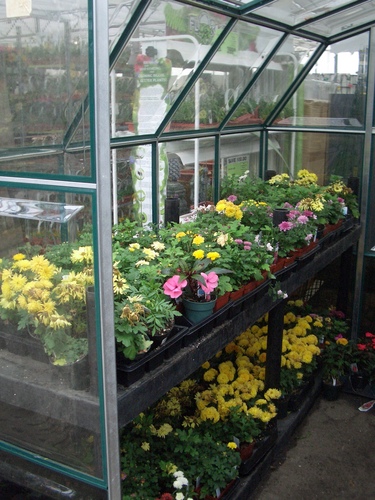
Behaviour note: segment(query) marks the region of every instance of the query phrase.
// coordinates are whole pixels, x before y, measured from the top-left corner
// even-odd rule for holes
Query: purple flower
[[[243,243],[243,240],[241,239],[235,239],[234,241],[236,242],[234,243],[241,244]]]
[[[251,245],[247,245],[245,244],[244,246],[244,250],[251,250]]]
[[[286,221],[281,222],[278,226],[280,230],[285,232],[290,230],[294,227],[293,223]]]
[[[237,200],[237,196],[235,195],[232,195],[228,196],[227,200],[231,202],[235,202]]]

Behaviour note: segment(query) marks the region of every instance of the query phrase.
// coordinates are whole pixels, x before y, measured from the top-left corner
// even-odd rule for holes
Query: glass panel
[[[294,178],[297,171],[303,168],[315,173],[318,177],[318,184],[328,184],[331,175],[341,176],[346,181],[351,177],[358,177],[362,165],[364,137],[352,134],[337,134],[306,132],[288,132],[278,133],[270,132],[269,139],[273,142],[271,146],[275,153],[272,157],[268,156],[268,169],[274,170],[278,173],[286,172]]]
[[[176,2],[166,2],[155,0],[151,4],[130,41],[124,49],[111,74],[112,102],[112,135],[137,134],[151,134],[157,130],[171,105],[189,80],[195,68],[206,54],[228,21],[226,17],[192,6],[182,5]]]
[[[215,143],[213,138],[205,138],[203,139],[197,139],[169,142],[164,145],[167,153],[169,169],[168,175],[167,190],[168,197],[174,198],[178,196],[180,201],[179,206],[179,210],[180,216],[190,211],[191,207],[205,202],[212,201],[213,197],[212,187]]]
[[[109,11],[109,30],[110,48],[112,49],[122,34],[128,23],[138,6],[142,0],[128,0],[126,3],[121,0],[111,0],[111,1],[108,7]]]
[[[312,23],[303,28],[318,35],[329,37],[339,34],[348,30],[352,30],[363,25],[369,24],[374,18],[374,0],[369,0],[371,1],[358,4],[358,3],[354,6],[327,17],[323,18]]]
[[[319,127],[363,127],[365,116],[366,87],[368,66],[368,34],[366,33],[329,46],[312,69],[307,77],[287,105],[284,112],[285,118],[281,120],[277,120],[274,124]]]
[[[375,271],[375,259],[372,257],[365,257],[364,262],[365,262],[364,273],[364,282],[363,295],[361,317],[361,327],[359,333],[359,337],[363,337],[366,332],[374,333],[375,315],[375,293],[374,282],[373,278]]]
[[[349,0],[317,0],[313,2],[307,0],[303,0],[296,2],[292,2],[289,0],[276,0],[253,10],[252,13],[260,15],[272,20],[279,21],[290,26],[294,26],[321,15],[326,14],[334,9],[353,3]],[[338,16],[342,15],[341,11]]]
[[[279,32],[244,22],[239,22],[227,36],[205,70],[202,76],[178,108],[172,119],[169,130],[175,130],[191,128],[204,128],[217,127],[231,108],[252,77],[281,36]]]
[[[222,179],[233,175],[238,176],[247,175],[251,177],[256,177],[259,175],[260,161],[260,133],[247,133],[245,134],[238,134],[225,136],[221,136],[220,141],[220,178]]]
[[[270,62],[257,79],[248,92],[240,105],[236,110],[227,124],[231,126],[240,124],[243,125],[249,125],[254,123],[254,118],[257,123],[264,121],[291,84],[293,80],[299,73],[303,63],[307,62],[308,58],[317,47],[317,43],[297,37],[291,36],[283,43]],[[284,110],[281,116],[290,111]]]
[[[88,21],[86,1],[55,1],[47,7],[44,0],[33,0],[33,2],[7,2],[7,8],[5,12],[5,1],[0,8],[0,127],[2,132],[0,136],[0,148],[8,149],[33,146],[62,144],[64,136],[72,120],[83,106],[88,89],[87,55],[88,41]],[[25,10],[22,14],[18,8]]]
[[[84,194],[0,187],[0,223],[2,237],[0,243],[0,332],[1,422],[0,439],[59,463],[96,477],[102,477],[99,403],[97,393],[96,339],[93,289],[92,212],[92,196]]]
[[[0,171],[7,172],[12,172],[27,175],[34,173],[38,173],[50,175],[58,175],[89,176],[91,171],[90,158],[90,152],[86,150],[79,150],[74,152],[70,152],[65,154],[61,151],[44,148],[46,149],[35,150],[37,149],[24,151],[24,155],[20,156],[16,154],[0,157]]]
[[[152,223],[155,220],[163,221],[164,203],[167,193],[168,171],[168,160],[165,145],[161,143],[159,146],[157,162],[159,167],[158,172],[158,178],[154,180],[159,184],[159,196],[155,196],[155,207],[153,204],[153,174],[156,161],[153,157],[152,149],[151,145],[136,146],[128,148],[120,148],[112,151],[112,164],[117,166],[113,169],[114,180],[113,185],[116,192],[113,193],[114,219],[115,223],[124,219],[136,220],[144,224]],[[154,210],[159,210],[158,214],[154,213]]]
[[[373,202],[375,194],[375,180],[374,176],[375,156],[375,143],[373,143],[372,150],[372,162],[369,180],[368,200],[367,209],[366,233],[365,244],[365,253],[371,257],[375,257],[375,206]],[[374,142],[374,135],[373,140]]]

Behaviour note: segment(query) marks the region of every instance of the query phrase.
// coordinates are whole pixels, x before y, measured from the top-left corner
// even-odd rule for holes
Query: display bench
[[[119,428],[123,427],[172,388],[188,377],[202,365],[247,328],[253,324],[265,313],[269,311],[269,325],[266,376],[266,386],[277,388],[280,374],[280,359],[285,299],[275,301],[267,292],[272,280],[267,280],[258,289],[225,307],[213,316],[213,320],[205,322],[198,328],[189,328],[185,335],[187,341],[171,357],[127,387],[118,383],[118,402]],[[25,361],[22,357],[0,348],[0,398],[2,406],[11,405],[11,408],[29,411],[66,423],[84,431],[93,432],[99,427],[99,404],[97,396],[88,390],[74,390],[62,380],[56,385],[56,379],[51,378],[51,367],[34,360]],[[348,292],[347,279],[348,262],[362,230],[357,223],[353,226],[341,231],[337,237],[321,241],[321,244],[313,254],[297,262],[276,275],[278,280],[282,283],[282,289],[290,295],[306,282],[341,256],[341,282],[338,287],[340,292],[338,300],[344,303]],[[66,498],[65,494],[60,494],[55,481],[53,491],[49,492],[48,481],[44,476],[42,466],[37,491],[42,491],[46,494],[51,493],[51,498]],[[18,469],[16,481],[24,486],[28,485],[28,462],[24,461],[24,468]],[[0,477],[10,480],[15,480],[4,460],[0,456]],[[291,428],[299,423],[294,417],[292,426],[288,425],[282,436],[279,431],[278,446],[289,437]],[[251,488],[251,476],[242,479],[235,491],[245,491]],[[5,428],[1,433],[4,441],[9,442]],[[18,446],[24,447],[23,436],[19,436]],[[99,458],[94,466],[99,471],[101,466]],[[61,493],[63,490],[64,478],[61,474]],[[92,415],[91,419],[87,418],[88,414]]]
[[[189,345],[181,349],[170,359],[154,370],[146,374],[138,381],[126,388],[119,386],[118,397],[119,427],[123,427],[132,420],[142,411],[155,402],[169,390],[191,375],[206,361],[212,357],[246,329],[253,324],[265,313],[269,312],[268,346],[267,350],[266,383],[267,387],[277,387],[279,381],[283,322],[284,300],[275,300],[266,292],[271,284],[269,279],[257,293],[244,296],[216,317],[214,328],[208,321],[198,333],[198,338]],[[289,295],[336,259],[341,256],[343,271],[340,278],[341,282],[338,288],[340,292],[338,299],[340,303],[344,303],[347,292],[346,280],[348,276],[347,260],[351,255],[353,247],[358,241],[360,233],[360,225],[356,225],[326,243],[323,239],[320,248],[308,258],[295,263],[284,271],[277,279],[282,282],[282,289]]]

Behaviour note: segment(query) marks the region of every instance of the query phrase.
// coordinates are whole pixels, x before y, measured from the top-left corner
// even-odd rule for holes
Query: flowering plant
[[[289,203],[285,203],[283,207],[289,209],[289,211],[286,215],[287,219],[270,230],[273,238],[275,246],[277,246],[277,252],[280,257],[288,256],[294,250],[305,247],[315,240],[316,228],[316,216],[311,210],[302,210],[299,204],[295,209]]]
[[[218,246],[206,240],[204,236],[189,229],[185,231],[177,231],[172,239],[172,244],[175,256],[174,261],[178,263],[173,266],[170,260],[169,265],[163,269],[163,274],[170,277],[164,282],[163,287],[164,293],[173,299],[178,299],[182,296],[194,301],[208,301],[212,299],[212,295],[217,287],[219,282],[219,274],[224,274],[232,272],[228,269],[217,267],[214,264],[221,256]]]
[[[342,383],[342,379],[349,371],[350,366],[353,361],[353,348],[351,342],[341,334],[337,334],[333,341],[326,340],[322,353],[323,373],[323,379],[328,382],[332,383],[333,386]]]
[[[357,364],[358,370],[362,371],[366,378],[368,378],[370,384],[373,384],[375,381],[375,334],[370,332],[366,332],[363,338],[362,338],[357,341],[355,355],[355,360]]]
[[[92,270],[93,258],[92,246],[87,246],[71,251],[71,264],[80,264],[81,271],[71,271],[66,274],[43,255],[36,255],[29,259],[23,254],[19,253],[14,255],[11,262],[3,260],[1,264],[1,284],[0,317],[7,322],[15,324],[19,330],[27,327],[32,330],[33,335],[40,339],[46,352],[50,356],[53,363],[60,365],[73,362],[86,354],[88,348],[86,330],[86,288],[93,283],[93,274]]]

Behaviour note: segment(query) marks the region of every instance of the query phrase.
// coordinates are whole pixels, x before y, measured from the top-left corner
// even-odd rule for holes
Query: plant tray
[[[301,407],[312,387],[315,380],[311,377],[306,383],[302,385],[298,391],[290,396],[288,404],[288,411],[293,412],[298,411],[300,407]]]
[[[0,348],[3,348],[12,353],[21,356],[30,358],[38,362],[49,363],[48,355],[45,352],[42,343],[32,337],[26,332],[23,333],[18,331],[11,333],[0,331]]]
[[[129,360],[124,357],[122,353],[117,353],[116,357],[117,375],[117,379],[118,383],[126,387],[128,387],[143,377],[148,372],[152,371],[161,366],[164,361],[171,358],[179,349],[183,347],[184,337],[188,330],[187,326],[175,325],[170,336],[168,338],[166,342],[154,349],[140,356],[140,358],[135,360]]]
[[[231,303],[228,304],[221,308],[216,312],[211,315],[205,319],[193,325],[184,316],[183,319],[184,323],[190,325],[188,329],[184,338],[184,345],[185,347],[193,343],[201,337],[210,332],[214,328],[222,325],[222,323],[229,319],[229,314]],[[181,318],[177,318],[176,321],[181,322]]]
[[[274,426],[264,438],[260,441],[255,444],[254,450],[251,456],[240,464],[239,471],[239,476],[246,476],[251,473],[258,464],[272,448],[276,441],[278,436],[278,431],[277,426]]]

